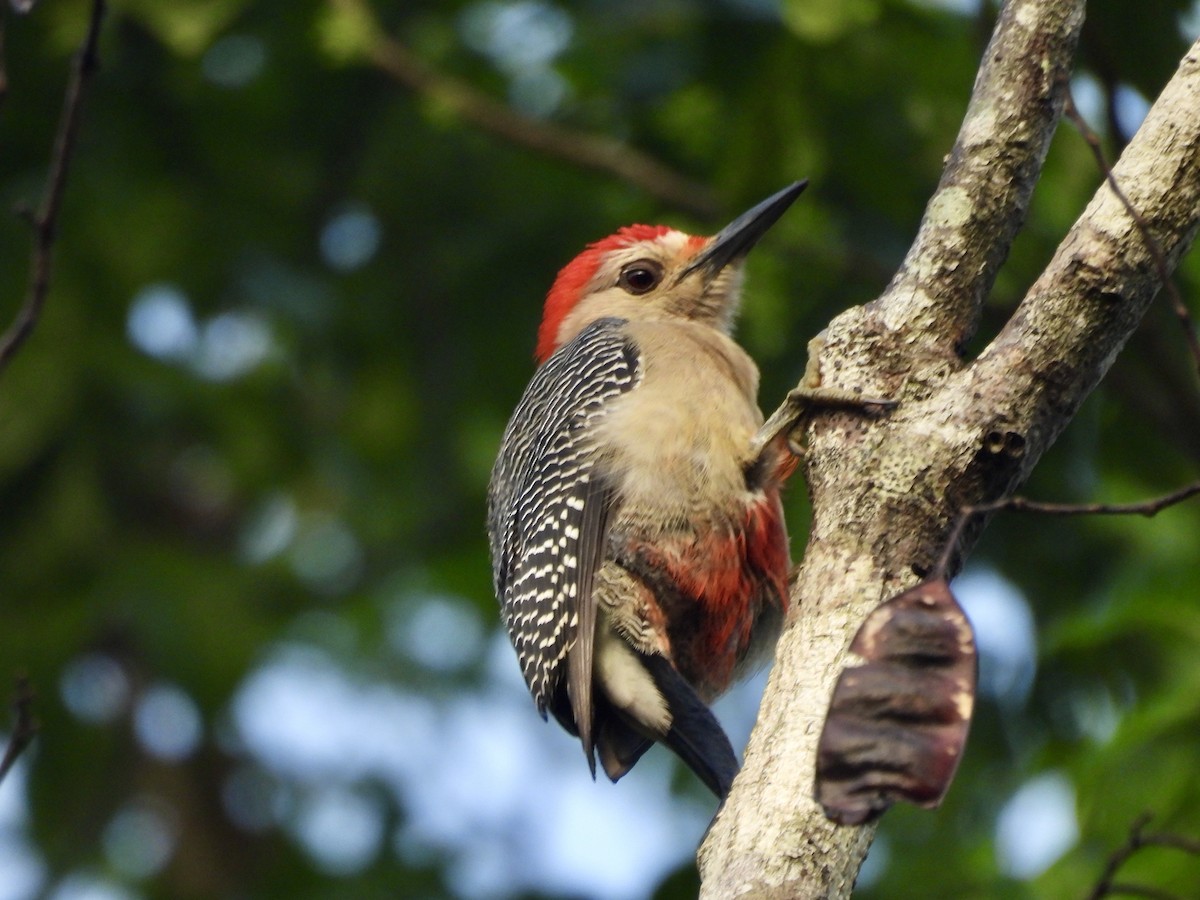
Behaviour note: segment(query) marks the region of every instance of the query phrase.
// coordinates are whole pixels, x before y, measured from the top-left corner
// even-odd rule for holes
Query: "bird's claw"
[[[784,435],[790,452],[800,458],[805,454],[805,447],[798,434],[807,416],[820,409],[858,409],[866,412],[883,411],[895,408],[900,403],[897,399],[866,396],[856,389],[801,385],[789,392],[783,403],[760,428],[753,441],[752,446],[755,453],[760,453],[768,446]]]

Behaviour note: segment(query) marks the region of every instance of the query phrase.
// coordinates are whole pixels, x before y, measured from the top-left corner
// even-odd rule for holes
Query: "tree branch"
[[[873,836],[873,827],[835,827],[811,799],[816,747],[833,684],[847,661],[847,645],[867,613],[885,598],[902,592],[933,568],[959,509],[1013,493],[1104,374],[1160,286],[1160,275],[1132,217],[1105,184],[1068,235],[1049,267],[981,358],[966,366],[949,349],[973,328],[980,300],[1001,260],[990,245],[1010,242],[1041,160],[1065,79],[1080,4],[1071,0],[1010,0],[1001,16],[957,151],[948,163],[957,174],[944,178],[904,268],[880,300],[839,314],[812,348],[822,387],[901,398],[900,407],[879,417],[822,409],[807,421],[805,471],[814,511],[808,545],[792,591],[793,603],[741,773],[701,848],[702,897],[847,897]],[[1173,268],[1196,231],[1200,193],[1200,62],[1194,47],[1112,172]],[[992,167],[964,163],[991,147],[1004,148],[994,163],[1010,174],[994,180]],[[1019,85],[1007,94],[989,82],[1003,62]],[[1057,73],[1058,83],[1036,80],[1034,72]],[[1008,192],[1004,178],[1022,182]]]
[[[985,54],[962,126],[910,250],[889,287],[875,303],[884,323],[893,330],[903,327],[946,352],[954,352],[973,334],[978,322],[981,307],[1027,213],[1029,202],[1062,110],[1069,71],[1083,19],[1084,0],[1012,0],[1004,6]]]
[[[1152,846],[1175,849],[1200,857],[1200,841],[1171,833],[1158,833],[1146,834],[1145,829],[1151,820],[1151,814],[1145,813],[1133,822],[1126,842],[1110,854],[1101,877],[1088,896],[1087,900],[1100,900],[1104,897],[1122,895],[1176,898],[1173,894],[1150,887],[1132,885],[1115,881],[1116,874],[1128,860],[1142,848]]]
[[[36,214],[29,217],[33,233],[29,284],[24,302],[13,323],[0,339],[0,373],[6,368],[14,355],[33,332],[39,319],[49,290],[53,247],[57,236],[57,222],[70,164],[76,144],[83,98],[88,84],[99,66],[98,41],[105,10],[105,0],[93,0],[88,27],[81,48],[76,55],[67,89],[53,150],[42,203]]]
[[[1186,343],[1196,368],[1200,373],[1200,340],[1193,320],[1174,281],[1170,276],[1167,264],[1161,249],[1151,234],[1148,225],[1137,209],[1132,205],[1119,186],[1106,159],[1098,137],[1079,112],[1070,93],[1068,93],[1064,113],[1071,120],[1086,142],[1111,189],[1137,224],[1151,254],[1161,282],[1166,291],[1174,313],[1183,331]]]
[[[1200,482],[1194,482],[1167,494],[1145,501],[1122,504],[1071,504],[1035,501],[1019,496],[1009,496],[990,502],[968,506],[961,510],[946,542],[946,546],[931,576],[935,578],[948,578],[951,561],[963,532],[969,522],[976,516],[1003,510],[1035,513],[1054,516],[1101,515],[1137,515],[1152,517],[1162,510],[1200,494]]]
[[[1194,237],[1200,222],[1200,120],[1193,113],[1200,101],[1200,41],[1192,47],[1111,172],[1124,197],[1114,192],[1108,180],[1103,184],[1004,329],[966,374],[961,389],[984,398],[968,415],[984,414],[1016,426],[1012,429],[1026,438],[1026,453],[1017,477],[1023,478],[1064,427],[1107,370]]]
[[[372,64],[412,92],[434,102],[467,123],[511,143],[585,169],[597,171],[619,179],[664,202],[705,220],[714,218],[719,206],[711,189],[680,174],[645,153],[611,137],[581,132],[522,114],[464,82],[445,75],[424,64],[404,44],[384,32],[365,0],[331,0],[335,7],[352,15],[370,33],[365,53]]]

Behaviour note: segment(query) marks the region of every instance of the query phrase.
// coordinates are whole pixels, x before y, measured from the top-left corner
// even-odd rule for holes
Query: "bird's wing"
[[[592,668],[596,605],[592,590],[593,576],[603,560],[608,524],[617,500],[614,484],[601,472],[598,449],[588,438],[597,420],[607,414],[614,400],[638,385],[640,373],[637,349],[623,332],[624,319],[599,319],[552,355],[535,374],[508,425],[489,488],[489,529],[495,590],[528,687],[543,717],[561,682],[563,661],[567,661],[566,682],[574,723],[594,772],[592,721]]]

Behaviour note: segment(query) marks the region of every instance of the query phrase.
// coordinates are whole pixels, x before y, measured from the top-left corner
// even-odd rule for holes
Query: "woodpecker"
[[[708,705],[770,652],[787,611],[790,555],[779,490],[797,463],[785,440],[755,441],[763,417],[757,405],[758,369],[730,334],[740,301],[743,263],[748,252],[807,186],[798,181],[752,208],[711,238],[691,236],[665,226],[632,225],[590,245],[560,272],[546,299],[535,353],[539,366],[507,425],[488,489],[488,523],[495,591],[528,688],[543,719],[549,713],[580,741],[594,778],[598,760],[614,783],[657,741],[669,746],[721,800],[738,770],[737,756]]]

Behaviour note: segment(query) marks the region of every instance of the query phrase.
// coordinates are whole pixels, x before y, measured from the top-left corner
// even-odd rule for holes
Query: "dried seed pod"
[[[973,710],[977,677],[977,655],[971,626],[944,579],[923,583],[884,602],[867,617],[849,648],[864,660],[864,664],[848,668],[839,676],[818,748],[816,795],[828,817],[839,824],[858,825],[876,818],[899,799],[927,808],[936,807],[944,797],[962,756]]]

